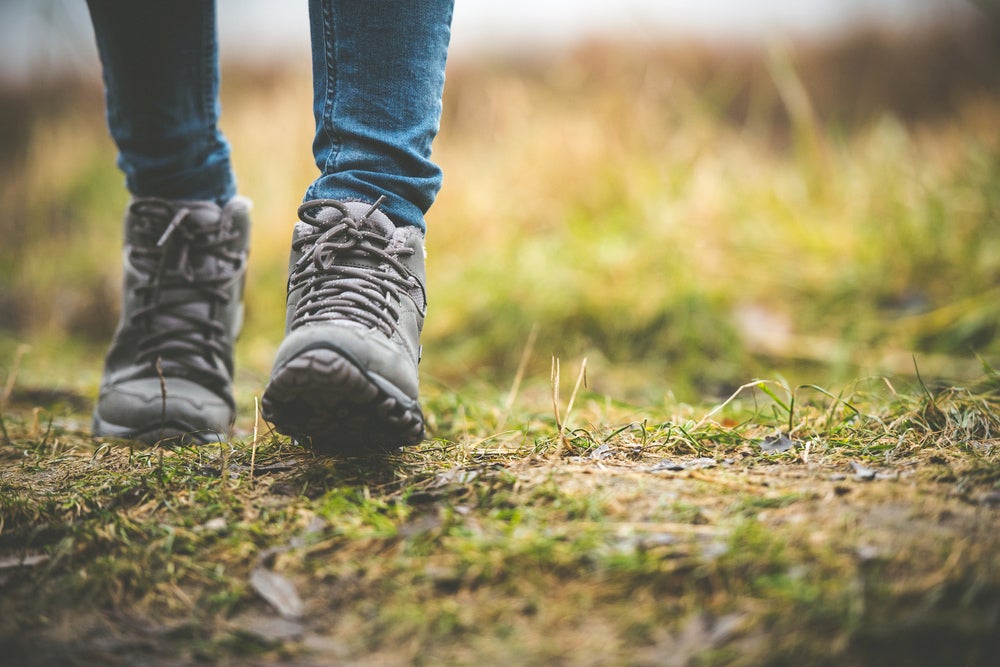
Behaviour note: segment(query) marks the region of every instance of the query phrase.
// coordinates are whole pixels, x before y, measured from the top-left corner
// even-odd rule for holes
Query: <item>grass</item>
[[[125,198],[101,122],[99,90],[77,86],[24,102],[23,138],[4,147],[0,265],[2,395],[0,413],[0,651],[18,664],[627,664],[631,665],[988,664],[1000,648],[1000,386],[996,296],[1000,210],[1000,103],[993,80],[964,75],[919,106],[893,68],[851,108],[828,76],[845,52],[815,47],[717,55],[596,45],[546,62],[458,63],[450,70],[443,131],[435,150],[447,183],[428,219],[430,313],[424,338],[423,398],[430,438],[420,446],[375,461],[319,459],[255,422],[255,408],[281,328],[284,274],[292,206],[311,177],[309,83],[301,72],[228,73],[222,102],[241,187],[256,203],[246,332],[239,345],[236,391],[240,410],[233,441],[202,448],[143,448],[89,436],[89,411],[116,311],[118,223]],[[904,53],[923,53],[909,46],[870,61],[870,77]]]
[[[489,416],[475,415],[469,432],[440,431],[426,444],[383,460],[317,459],[271,434],[214,447],[136,450],[123,443],[96,442],[44,413],[36,425],[9,415],[27,414],[17,402],[7,410],[3,464],[4,644],[31,664],[99,660],[105,652],[146,660],[282,661],[368,660],[395,663],[661,664],[668,659],[700,664],[875,663],[933,664],[947,654],[980,665],[997,646],[998,575],[996,517],[1000,476],[996,387],[896,395],[875,381],[835,400],[812,391],[800,396],[792,418],[792,449],[765,454],[760,443],[790,422],[766,395],[749,386],[715,418],[670,416],[645,409],[640,423],[587,392],[562,443],[551,414],[514,411],[509,435],[495,436]],[[284,620],[250,583],[261,568],[292,584],[305,612]],[[439,422],[470,425],[451,395],[432,392],[426,403]],[[479,406],[500,405],[502,396],[480,395]],[[855,466],[873,470],[869,480]]]

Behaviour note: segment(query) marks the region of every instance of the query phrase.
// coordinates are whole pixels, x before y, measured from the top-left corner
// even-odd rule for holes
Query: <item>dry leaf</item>
[[[304,612],[304,605],[291,581],[279,574],[262,567],[258,567],[253,570],[250,577],[250,584],[259,595],[264,599],[284,618],[293,620],[301,617]]]

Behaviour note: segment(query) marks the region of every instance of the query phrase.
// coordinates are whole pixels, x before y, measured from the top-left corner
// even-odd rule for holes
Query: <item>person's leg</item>
[[[314,111],[317,131],[312,149],[321,175],[309,188],[305,200],[325,199],[375,201],[383,195],[386,199],[380,208],[398,225],[424,226],[423,217],[441,186],[441,170],[430,161],[431,145],[439,127],[453,0],[309,0],[313,49]]]
[[[236,196],[227,143],[217,128],[219,76],[214,2],[199,0],[88,0],[103,69],[109,126],[132,199],[124,220],[123,312],[106,360],[93,422],[93,434],[154,442],[167,438],[208,442],[227,435],[236,412],[231,390],[233,342],[242,321],[242,288],[249,233],[249,202]]]
[[[218,93],[219,77],[215,3],[207,0],[87,0],[103,69],[109,129],[119,151],[118,164],[125,174],[127,186],[133,196],[175,199],[212,200],[222,205],[237,192],[230,165],[229,146],[217,126],[219,111]]]
[[[431,143],[438,129],[453,0],[311,0],[316,130],[314,153],[321,175],[308,189],[293,235],[285,339],[279,348],[270,380],[262,398],[263,413],[278,429],[323,451],[357,453],[414,444],[423,439],[423,417],[418,400],[419,337],[425,313],[423,219],[441,184],[441,171],[430,160]]]

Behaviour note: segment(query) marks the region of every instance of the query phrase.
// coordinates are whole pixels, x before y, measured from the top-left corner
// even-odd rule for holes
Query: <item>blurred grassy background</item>
[[[1000,30],[986,22],[959,30],[933,27],[905,35],[866,30],[825,42],[722,48],[688,44],[657,47],[594,42],[558,55],[455,61],[449,68],[443,123],[434,155],[445,171],[445,186],[428,217],[430,311],[425,332],[424,384],[460,389],[473,381],[509,386],[530,331],[538,329],[528,376],[547,382],[551,354],[568,361],[588,356],[590,389],[634,402],[714,399],[756,375],[829,385],[871,375],[912,373],[914,353],[924,374],[961,381],[981,372],[980,359],[1000,364]],[[19,343],[31,343],[18,383],[62,387],[94,396],[104,349],[117,320],[121,215],[127,198],[106,131],[100,87],[71,81],[3,93],[0,117],[0,367],[6,377]],[[296,69],[228,69],[223,76],[223,129],[231,140],[241,191],[256,202],[247,323],[238,351],[240,401],[260,392],[281,334],[287,246],[297,204],[315,173],[309,149],[312,133],[309,62]]]

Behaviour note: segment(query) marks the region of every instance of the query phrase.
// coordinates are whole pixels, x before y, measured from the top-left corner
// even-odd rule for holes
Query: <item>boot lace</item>
[[[240,233],[233,228],[231,215],[225,212],[216,223],[197,223],[191,216],[191,209],[159,200],[143,200],[133,203],[131,211],[135,217],[138,242],[132,245],[130,257],[132,263],[147,279],[137,290],[141,306],[131,315],[131,323],[145,334],[137,343],[137,361],[155,366],[157,374],[182,374],[210,386],[225,386],[232,371],[230,356],[225,340],[228,333],[224,325],[212,317],[217,307],[230,301],[232,281],[240,277],[245,259],[242,253],[233,249]],[[226,369],[219,369],[216,359],[223,359]],[[207,303],[207,308],[191,307]]]
[[[392,246],[391,239],[364,223],[383,201],[382,197],[359,219],[353,218],[344,203],[334,200],[314,200],[303,204],[298,210],[298,218],[314,228],[314,233],[302,235],[293,242],[293,250],[303,254],[291,269],[288,292],[304,287],[292,317],[292,329],[310,323],[340,319],[348,319],[391,336],[397,325],[401,293],[421,289],[418,281],[398,260],[415,252],[413,248]],[[319,211],[324,211],[323,220],[318,217]]]

